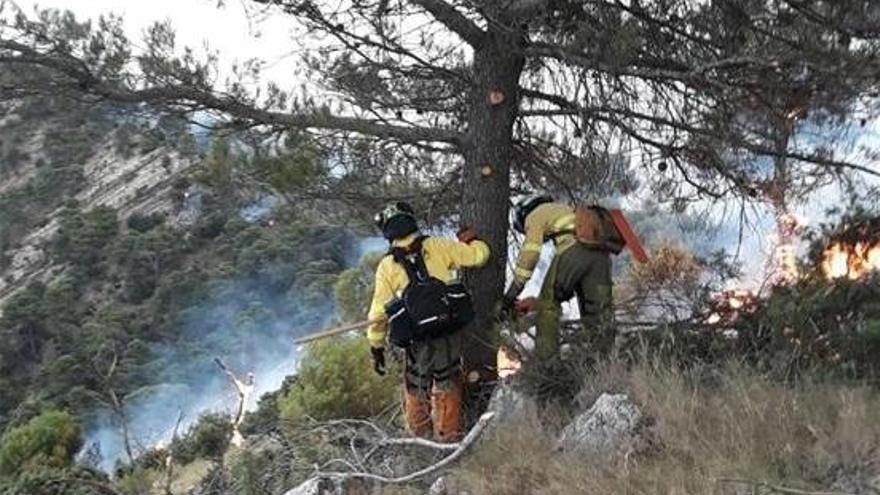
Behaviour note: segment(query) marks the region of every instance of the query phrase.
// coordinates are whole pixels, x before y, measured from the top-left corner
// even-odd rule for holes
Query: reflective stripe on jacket
[[[543,243],[553,239],[557,256],[577,243],[574,234],[576,226],[576,219],[574,207],[561,203],[552,202],[540,205],[531,212],[525,219],[525,238],[516,263],[514,274],[517,283],[525,284],[531,277],[539,260]]]
[[[430,237],[423,240],[423,255],[428,274],[448,284],[457,277],[454,271],[463,268],[484,266],[490,257],[489,245],[480,240],[475,240],[468,244],[449,239]],[[385,318],[385,305],[401,293],[409,283],[409,279],[404,268],[393,260],[393,256],[387,255],[379,262],[375,276],[375,289],[369,312],[369,319]],[[372,325],[367,330],[367,336],[372,346],[380,347],[384,345],[387,323],[383,321]],[[392,247],[407,247],[414,242],[419,234],[413,234],[405,238],[393,241]]]

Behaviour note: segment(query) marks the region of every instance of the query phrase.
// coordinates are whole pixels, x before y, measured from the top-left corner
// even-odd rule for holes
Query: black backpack
[[[428,237],[418,237],[408,249],[394,247],[389,253],[406,271],[409,281],[401,296],[388,303],[385,308],[388,319],[390,342],[396,346],[405,348],[416,342],[447,336],[471,322],[475,316],[471,297],[464,285],[458,282],[447,284],[429,274],[424,261],[422,247],[424,240]]]

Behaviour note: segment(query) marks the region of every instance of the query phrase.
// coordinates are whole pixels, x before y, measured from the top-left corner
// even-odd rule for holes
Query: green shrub
[[[180,462],[186,464],[198,458],[220,459],[226,451],[230,441],[232,432],[232,426],[228,416],[214,413],[201,416],[196,424],[181,438],[175,441],[171,447],[176,459]]]
[[[83,270],[86,275],[92,277],[101,273],[106,256],[106,249],[116,236],[118,228],[116,213],[112,208],[100,207],[86,212],[81,212],[75,209],[69,208],[63,211],[60,216],[60,226],[54,240],[54,256],[60,261],[67,263],[76,268]]]
[[[56,411],[45,411],[24,425],[10,430],[0,438],[0,474],[10,476],[39,467],[63,468],[71,464],[74,456],[82,444],[80,428],[68,413]]]
[[[230,468],[236,495],[259,495],[267,493],[264,486],[267,473],[271,468],[271,459],[264,453],[254,453],[245,449]]]
[[[877,358],[880,353],[880,276],[864,280],[805,280],[794,285],[777,288],[737,325],[741,338],[742,354],[754,358],[768,368],[788,377],[810,372],[854,378],[875,379],[880,375],[880,365]]]
[[[398,397],[399,379],[393,369],[382,378],[373,372],[368,344],[364,338],[337,338],[314,343],[308,347],[299,364],[298,379],[289,392],[279,400],[280,417],[285,421],[296,422],[309,418],[320,420],[336,418],[364,418],[374,416],[387,409]]]
[[[21,472],[16,478],[0,479],[0,494],[5,495],[104,495],[117,493],[105,474],[90,468],[75,465],[69,468],[61,469],[40,467]],[[135,495],[135,492],[124,491],[125,495]]]
[[[296,375],[291,375],[284,378],[280,389],[264,394],[259,398],[256,409],[247,414],[240,428],[241,432],[246,436],[270,433],[278,430],[280,426],[279,407],[278,403],[280,399],[289,393],[296,384],[298,379]]]
[[[372,253],[363,257],[359,265],[348,269],[339,274],[334,284],[334,294],[337,310],[344,321],[354,321],[366,318],[366,310],[369,306],[374,289],[374,274],[379,263],[383,257],[383,253]]]
[[[147,215],[138,213],[131,214],[127,221],[128,228],[142,233],[148,232],[155,227],[164,223],[165,218],[163,214],[158,212]]]

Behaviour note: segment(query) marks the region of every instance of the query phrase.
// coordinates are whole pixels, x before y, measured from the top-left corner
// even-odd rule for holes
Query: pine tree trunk
[[[518,84],[524,61],[519,46],[521,38],[516,27],[500,33],[501,28],[491,28],[485,42],[474,54],[473,70],[474,86],[470,94],[463,188],[462,223],[476,227],[481,237],[491,245],[492,259],[487,267],[467,273],[467,281],[473,293],[478,317],[466,340],[464,360],[466,372],[478,371],[483,381],[495,377],[496,350],[493,335],[492,312],[503,291],[506,269],[508,218],[513,125],[518,111]],[[499,102],[490,95],[494,92],[504,100]]]

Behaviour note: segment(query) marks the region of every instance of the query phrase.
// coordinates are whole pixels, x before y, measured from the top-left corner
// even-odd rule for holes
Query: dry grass
[[[668,367],[644,366],[628,371],[616,365],[604,366],[581,397],[596,397],[599,383],[627,391],[652,420],[646,430],[650,445],[639,453],[611,458],[586,458],[554,452],[555,437],[541,424],[513,424],[501,429],[452,475],[456,490],[472,494],[689,494],[774,493],[767,489],[748,489],[744,485],[717,481],[728,477],[808,490],[827,489],[840,474],[859,469],[880,470],[880,396],[867,387],[806,383],[793,387],[776,384],[749,370],[733,365],[708,375],[688,376]]]

